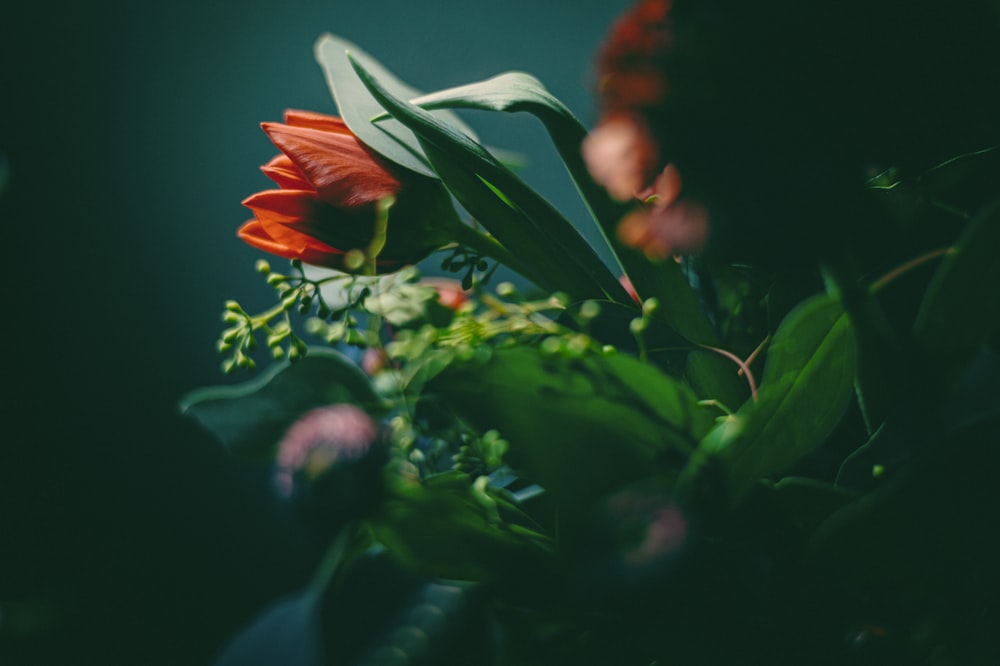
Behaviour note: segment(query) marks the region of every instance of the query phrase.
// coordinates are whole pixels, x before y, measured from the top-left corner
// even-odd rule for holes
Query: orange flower
[[[280,188],[256,193],[242,202],[254,212],[255,218],[244,224],[237,234],[248,244],[271,254],[315,265],[343,269],[344,255],[350,250],[367,248],[374,237],[376,203],[391,196],[397,200],[390,212],[386,243],[378,257],[379,272],[417,261],[450,240],[443,230],[457,218],[446,193],[440,183],[401,168],[392,167],[365,147],[340,118],[306,111],[288,110],[285,114],[285,123],[263,123],[262,128],[281,153],[261,168]]]

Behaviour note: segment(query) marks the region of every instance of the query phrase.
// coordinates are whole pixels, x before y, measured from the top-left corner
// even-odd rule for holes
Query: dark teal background
[[[595,117],[592,57],[612,18],[630,4],[623,0],[470,2],[181,2],[167,3],[20,4],[4,10],[0,30],[0,154],[9,174],[0,198],[3,390],[0,437],[0,664],[205,664],[221,640],[270,599],[302,583],[316,550],[270,499],[264,471],[232,461],[214,442],[176,416],[176,399],[191,388],[225,382],[214,347],[223,300],[235,297],[249,307],[269,305],[270,293],[251,267],[260,254],[235,239],[236,228],[249,216],[239,201],[270,184],[257,168],[276,152],[257,126],[293,107],[333,113],[335,109],[312,53],[313,40],[328,30],[356,42],[417,88],[438,89],[521,68],[536,75],[590,126]],[[486,142],[523,151],[531,160],[524,176],[577,221],[586,217],[541,130],[529,117],[467,115]]]

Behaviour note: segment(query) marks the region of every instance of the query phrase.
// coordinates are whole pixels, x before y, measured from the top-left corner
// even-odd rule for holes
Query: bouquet
[[[996,544],[987,537],[1000,507],[992,482],[997,424],[1000,226],[998,117],[982,92],[996,65],[995,21],[977,10],[910,11],[899,2],[808,8],[642,0],[614,26],[597,58],[601,120],[589,130],[533,76],[518,71],[425,95],[402,82],[363,49],[336,35],[321,36],[315,49],[339,115],[293,109],[262,127],[280,153],[262,168],[276,186],[244,201],[253,214],[238,236],[270,256],[255,267],[276,293],[276,306],[258,314],[228,301],[219,345],[226,373],[269,367],[240,384],[195,390],[181,406],[232,451],[272,467],[274,492],[300,515],[327,550],[309,587],[269,608],[220,653],[218,664],[468,664],[993,663],[999,646],[985,628],[997,622]],[[593,219],[570,221],[520,177],[509,152],[485,145],[457,111],[530,114],[543,125]],[[855,36],[849,52],[832,52],[829,33]],[[580,232],[592,223],[605,246],[598,253]],[[900,63],[886,71],[872,64],[890,56]]]

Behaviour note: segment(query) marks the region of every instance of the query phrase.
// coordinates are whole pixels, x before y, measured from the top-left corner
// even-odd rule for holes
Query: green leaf
[[[410,100],[411,104],[427,110],[450,108],[460,108],[500,112],[527,112],[537,117],[543,124],[585,202],[599,224],[599,229],[612,251],[615,246],[605,232],[608,228],[612,228],[622,216],[626,207],[610,199],[606,191],[591,179],[581,154],[581,143],[587,135],[587,130],[564,104],[548,91],[538,79],[524,72],[507,72],[485,80],[432,93]]]
[[[313,579],[304,589],[275,603],[263,612],[223,647],[213,666],[263,666],[278,663],[294,666],[319,666],[326,662],[323,658],[323,629],[321,615],[324,595],[332,577],[344,563],[353,530],[344,530],[337,537],[326,553]]]
[[[437,92],[413,99],[411,103],[424,109],[461,108],[501,112],[527,112],[537,117],[543,124],[622,272],[628,275],[642,299],[653,297],[668,305],[660,316],[674,329],[689,340],[700,344],[717,345],[718,339],[676,262],[653,263],[636,250],[624,246],[617,240],[616,228],[628,207],[611,199],[605,189],[594,182],[582,158],[581,145],[588,131],[564,104],[548,91],[534,76],[521,72],[508,72],[482,81]]]
[[[383,408],[366,375],[348,358],[333,350],[319,348],[311,349],[306,357],[294,363],[277,363],[262,376],[239,385],[202,388],[189,393],[181,400],[180,409],[183,414],[194,419],[211,432],[229,449],[237,454],[252,457],[269,457],[287,428],[306,411],[321,406],[339,403],[356,404],[370,413],[378,413]]]
[[[547,201],[522,181],[474,139],[459,129],[440,120],[430,113],[398,98],[367,71],[363,64],[351,59],[358,74],[371,93],[391,115],[415,133],[433,167],[456,197],[491,233],[526,265],[559,279],[558,290],[565,291],[576,298],[606,298],[625,303],[631,300],[624,289],[577,230]],[[545,268],[560,260],[564,266],[556,272]],[[499,213],[505,208],[513,212],[505,215]],[[541,284],[546,288],[553,288],[553,284]]]
[[[950,379],[954,379],[978,351],[987,338],[1000,327],[1000,262],[997,258],[1000,254],[1000,198],[987,206],[974,217],[958,241],[953,252],[945,258],[932,279],[914,325],[914,336],[931,361]]]
[[[711,425],[711,417],[684,384],[633,358],[621,354],[575,358],[544,354],[537,350],[521,347],[496,350],[485,363],[455,361],[428,385],[429,394],[441,396],[445,403],[481,432],[495,428],[510,446],[504,460],[568,503],[592,498],[623,483],[656,473],[675,473]]]
[[[831,296],[821,295],[807,300],[788,314],[776,331],[770,348],[757,401],[748,402],[721,423],[702,441],[696,454],[696,464],[686,470],[684,483],[691,483],[709,459],[720,460],[725,470],[732,502],[738,501],[761,478],[778,473],[821,444],[840,420],[852,396],[855,373],[856,344],[851,326],[840,302]]]
[[[376,60],[352,43],[338,36],[325,34],[315,44],[315,57],[322,68],[343,120],[355,135],[369,148],[399,165],[435,179],[438,175],[430,167],[419,143],[413,133],[399,122],[391,119],[377,124],[371,122],[372,118],[382,113],[383,109],[359,79],[348,59],[348,53],[376,76],[385,88],[405,100],[419,96],[420,92],[400,81]],[[475,133],[453,113],[446,111],[435,111],[435,117],[474,138]]]

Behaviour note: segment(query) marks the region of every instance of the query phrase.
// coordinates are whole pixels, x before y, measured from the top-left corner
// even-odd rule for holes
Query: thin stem
[[[756,359],[770,341],[771,337],[769,333],[762,341],[751,353],[744,361],[745,364],[748,368]],[[743,369],[741,368],[737,375],[743,376],[744,372]]]
[[[950,247],[939,248],[910,260],[894,268],[875,281],[870,286],[870,290],[874,293],[878,292],[896,279],[910,271],[938,258],[955,252],[955,248]]]
[[[752,399],[756,402],[758,395],[755,379],[746,362],[745,362],[733,353],[721,348],[705,345],[698,345],[699,347],[719,354],[731,360],[739,366],[740,370],[746,377],[751,393]]]

